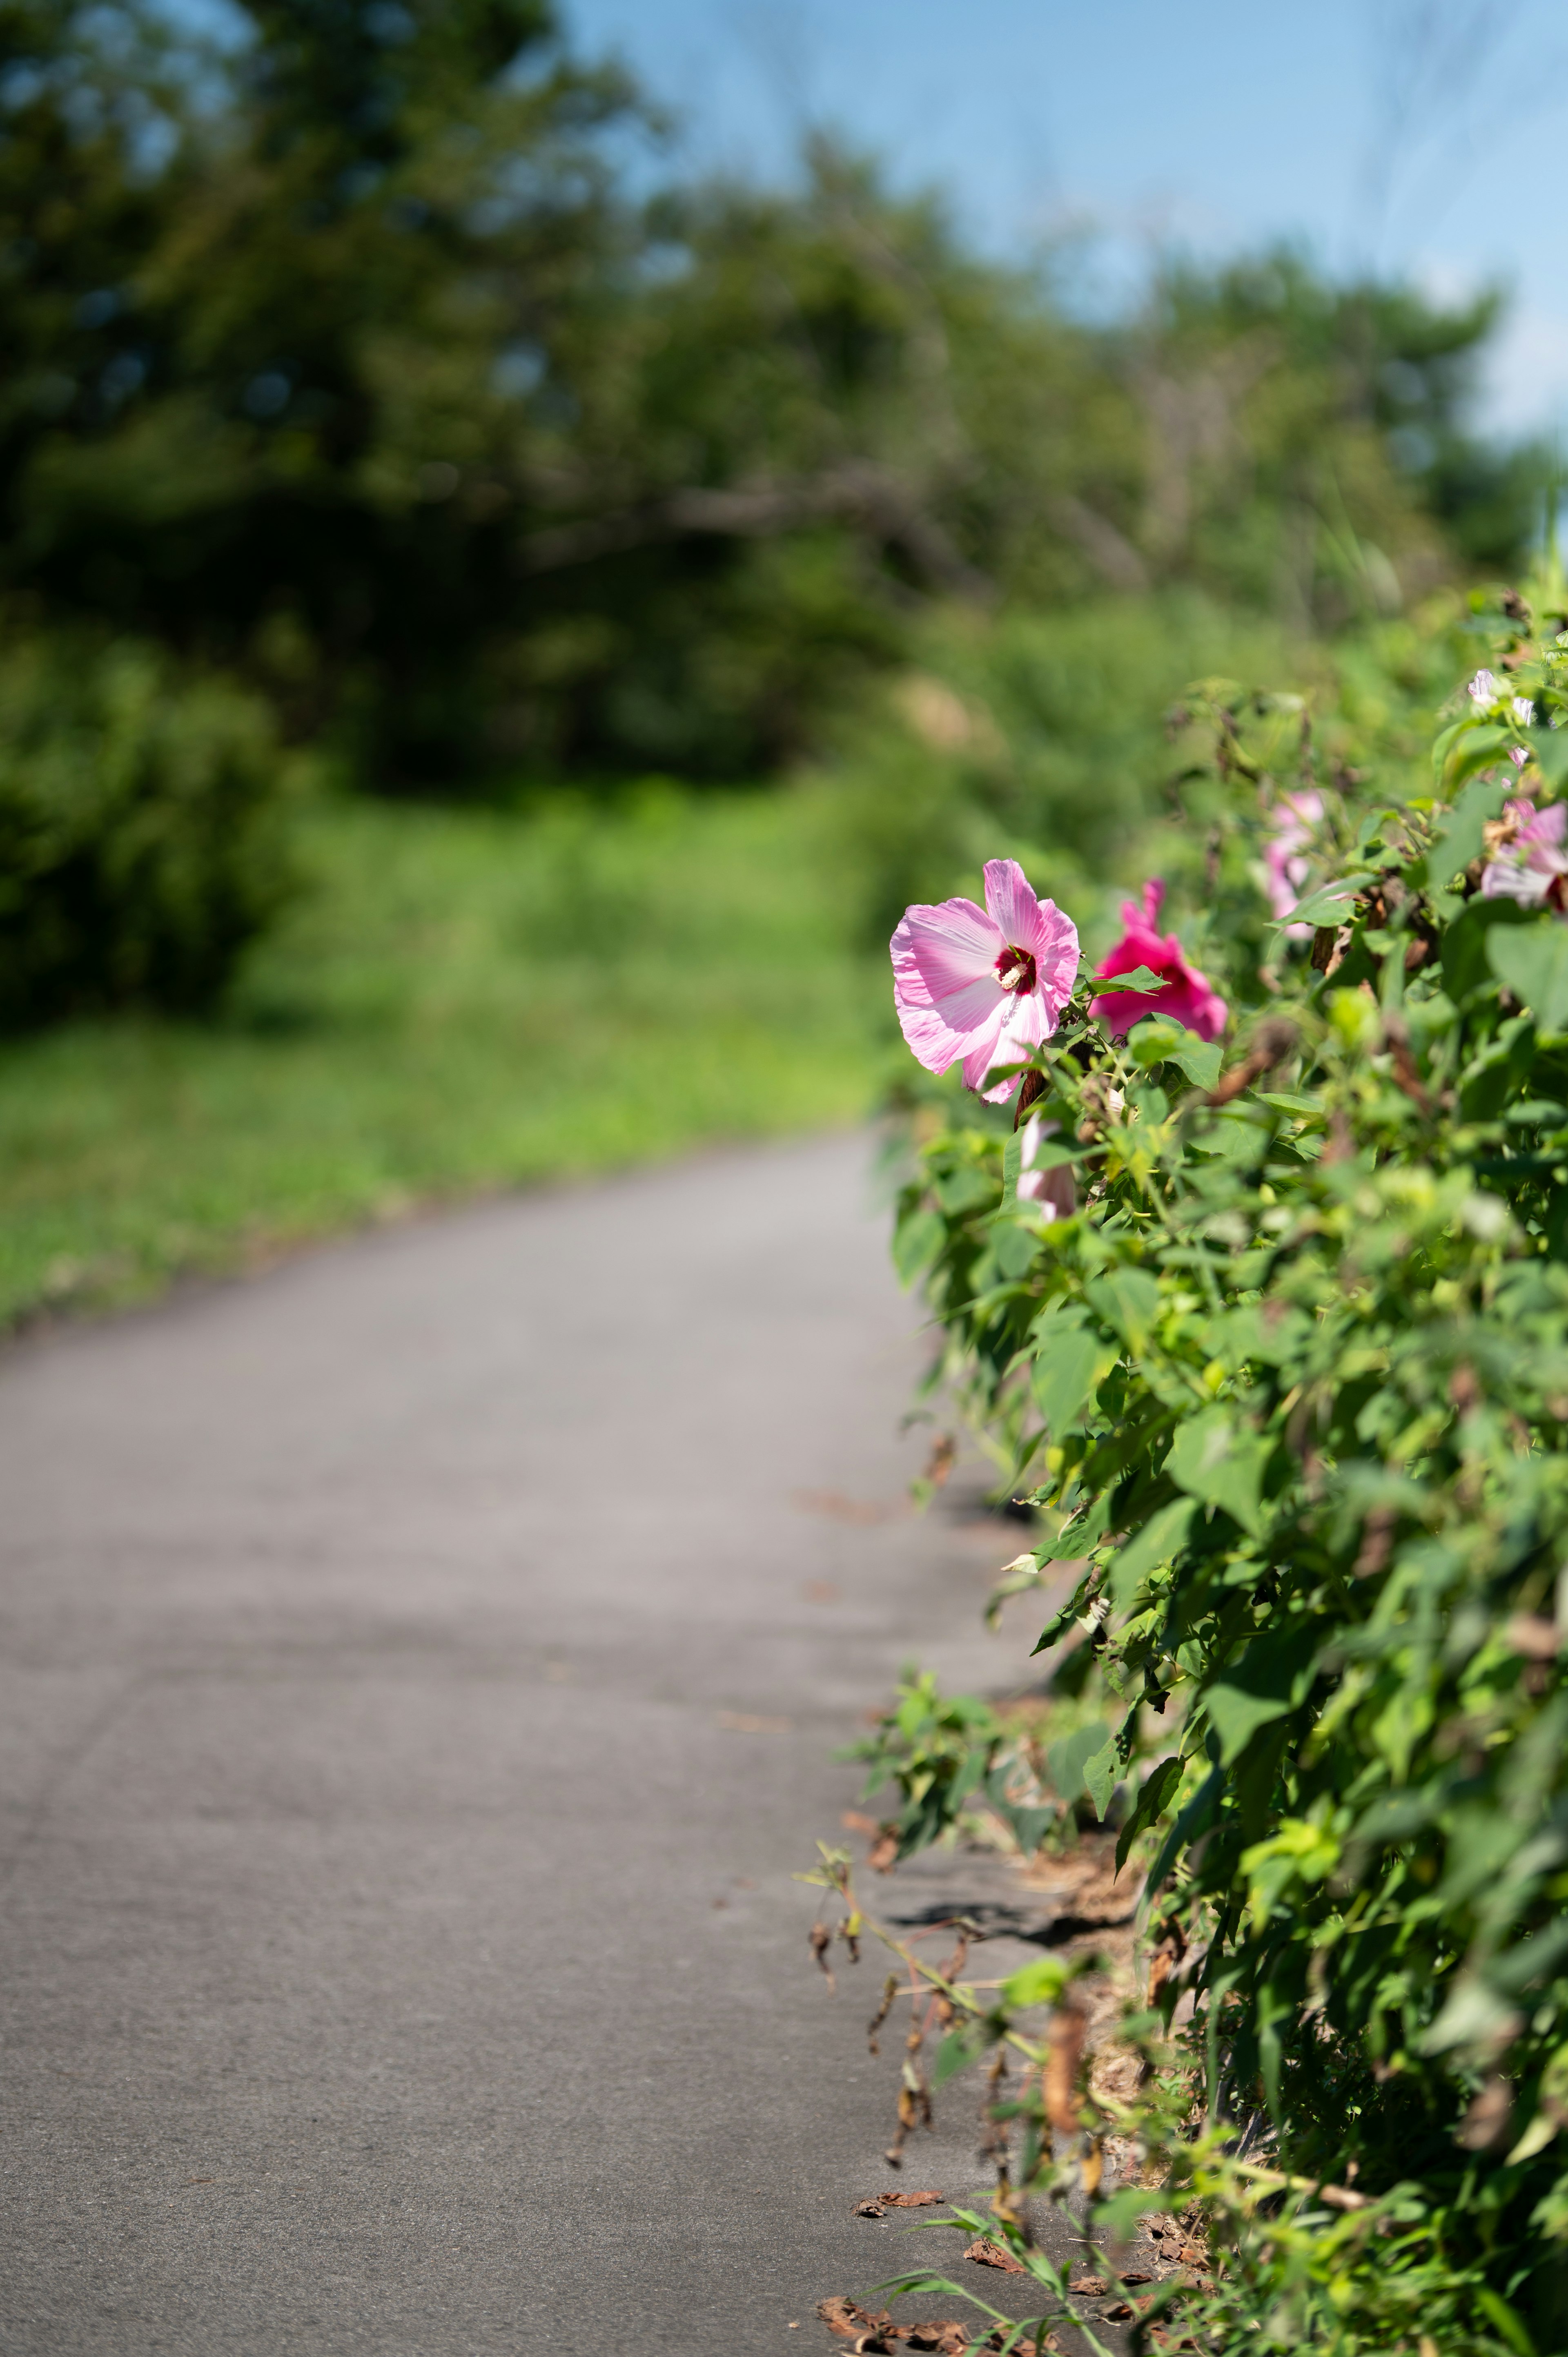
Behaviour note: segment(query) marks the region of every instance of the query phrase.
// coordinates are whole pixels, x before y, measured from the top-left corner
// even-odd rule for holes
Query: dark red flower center
[[[1036,986],[1036,960],[1032,952],[1010,943],[996,958],[994,967],[999,982],[1004,988],[1017,995],[1027,995],[1035,991]]]

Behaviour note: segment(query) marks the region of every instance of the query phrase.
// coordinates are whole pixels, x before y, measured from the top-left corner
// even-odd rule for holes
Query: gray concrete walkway
[[[274,2352],[778,2352],[826,2348],[812,2303],[938,2253],[848,2215],[884,2179],[891,2061],[869,2061],[863,2035],[880,1966],[831,2001],[803,1947],[812,1900],[790,1877],[854,1796],[855,1772],[830,1758],[910,1653],[968,1684],[1007,1677],[1023,1648],[983,1637],[976,1610],[1007,1536],[903,1510],[920,1443],[897,1435],[913,1372],[912,1313],[891,1282],[860,1140],[729,1157],[596,1189],[512,1201],[355,1242],[142,1318],[22,1344],[0,1364],[1,2101],[0,2351],[274,2357]],[[980,2182],[967,2115],[918,2154],[918,2179],[956,2192]]]

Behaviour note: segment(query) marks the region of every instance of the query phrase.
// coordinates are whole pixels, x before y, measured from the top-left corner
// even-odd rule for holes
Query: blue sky
[[[1485,421],[1507,433],[1568,425],[1568,200],[1562,164],[1568,123],[1568,9],[1539,0],[1100,0],[1092,9],[1052,0],[564,0],[564,20],[583,50],[618,49],[678,118],[681,159],[782,178],[807,124],[829,124],[883,155],[900,184],[942,183],[969,231],[993,251],[1023,253],[1046,237],[1081,234],[1093,282],[1110,296],[1128,285],[1161,242],[1214,254],[1288,234],[1337,271],[1370,265],[1408,274],[1444,296],[1499,280],[1513,298],[1484,392]]]

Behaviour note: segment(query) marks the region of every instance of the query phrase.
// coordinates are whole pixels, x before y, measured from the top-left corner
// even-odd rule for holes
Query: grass
[[[525,813],[350,804],[317,811],[304,824],[305,896],[249,962],[222,1019],[201,1027],[142,1018],[78,1024],[8,1046],[0,1057],[0,1323],[47,1308],[144,1298],[180,1271],[220,1271],[356,1222],[395,1216],[415,1203],[660,1159],[708,1141],[760,1137],[848,1123],[867,1112],[876,1089],[887,987],[885,966],[851,947],[809,802],[782,792],[700,797],[650,784],[610,805],[563,799]]]

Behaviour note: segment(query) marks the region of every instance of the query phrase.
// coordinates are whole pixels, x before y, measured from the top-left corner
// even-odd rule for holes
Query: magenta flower
[[[1165,986],[1155,994],[1128,991],[1101,994],[1091,1002],[1090,1015],[1104,1021],[1112,1037],[1123,1037],[1143,1016],[1165,1015],[1206,1041],[1219,1036],[1227,1018],[1227,1006],[1201,973],[1188,964],[1176,935],[1161,937],[1156,929],[1165,887],[1156,878],[1145,884],[1142,907],[1131,901],[1122,904],[1123,935],[1097,971],[1097,980],[1107,981],[1144,965],[1164,980]]]
[[[1555,803],[1538,813],[1532,801],[1523,797],[1505,802],[1502,818],[1485,829],[1486,847],[1490,856],[1482,876],[1480,889],[1485,898],[1507,897],[1530,907],[1548,902],[1563,915],[1568,897],[1568,858],[1562,848],[1568,822],[1568,803]]]
[[[1053,1034],[1076,979],[1079,948],[1076,927],[1052,902],[1038,900],[1015,860],[1001,859],[984,864],[985,910],[965,899],[908,908],[891,939],[896,1006],[905,1039],[918,1060],[930,1071],[943,1073],[961,1057],[963,1082],[995,1103],[1009,1097],[1018,1082],[1008,1079],[987,1090],[982,1086],[995,1065],[1025,1061],[1030,1050]]]
[[[1314,828],[1323,816],[1323,802],[1316,790],[1309,788],[1282,794],[1277,804],[1264,813],[1272,831],[1264,848],[1268,896],[1275,920],[1286,918],[1297,903],[1311,869],[1307,854]],[[1286,927],[1287,937],[1296,939],[1310,937],[1312,928],[1304,924]]]

